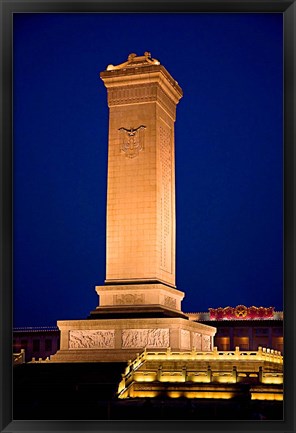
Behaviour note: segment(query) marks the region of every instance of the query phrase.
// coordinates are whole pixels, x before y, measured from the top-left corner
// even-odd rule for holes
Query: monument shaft
[[[175,172],[174,149],[174,128],[176,105],[182,96],[182,91],[176,82],[159,62],[150,58],[148,52],[144,56],[138,57],[130,55],[127,63],[116,67],[110,66],[100,74],[108,91],[109,123],[107,208],[106,283],[159,282],[175,287]]]

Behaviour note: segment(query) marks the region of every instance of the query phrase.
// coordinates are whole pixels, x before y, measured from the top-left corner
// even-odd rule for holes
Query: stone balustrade
[[[189,361],[195,360],[202,361],[210,361],[214,360],[223,361],[229,360],[230,361],[237,360],[266,361],[278,364],[283,364],[283,357],[279,351],[267,348],[258,347],[258,351],[241,351],[238,346],[234,351],[219,351],[214,346],[213,351],[205,352],[201,352],[194,349],[191,351],[182,351],[174,352],[169,348],[165,351],[149,351],[145,350],[140,354],[138,354],[134,361],[129,361],[125,373],[126,375],[130,371],[137,369],[143,362],[148,361],[175,360],[175,361],[185,359]]]
[[[13,353],[13,365],[16,366],[14,365],[19,365],[25,363],[25,350],[23,349],[22,348],[20,353]]]

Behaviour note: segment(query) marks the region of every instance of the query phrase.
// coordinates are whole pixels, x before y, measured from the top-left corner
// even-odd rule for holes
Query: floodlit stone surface
[[[131,285],[96,286],[96,291],[100,297],[100,306],[103,307],[107,306],[146,305],[154,305],[159,304],[165,307],[181,311],[181,302],[184,296],[184,293],[162,284],[134,284]]]
[[[189,352],[174,352],[169,348],[165,353],[146,350],[136,357],[126,368],[118,388],[118,395],[120,399],[131,398],[142,398],[164,396],[171,398],[177,398],[182,397],[204,399],[230,399],[236,397],[242,397],[254,399],[279,401],[283,400],[283,357],[276,351],[264,350],[260,347],[257,351],[249,352],[241,351],[237,347],[235,351],[222,352],[215,349],[206,353],[195,349]]]
[[[166,351],[167,347],[171,347],[174,350],[191,350],[192,346],[202,351],[213,351],[213,339],[216,329],[212,327],[180,318],[167,319],[167,318],[147,319],[119,319],[58,321],[57,325],[61,331],[61,347],[59,352],[50,358],[52,362],[96,362],[104,360],[113,361],[127,361],[134,358],[140,352],[145,348]]]
[[[127,61],[117,66],[110,65],[100,75],[108,91],[109,119],[107,209],[106,285],[95,287],[99,297],[99,306],[92,312],[89,320],[59,321],[58,326],[61,331],[61,347],[59,352],[51,358],[51,362],[71,362],[126,361],[133,358],[145,348],[164,350],[170,347],[176,350],[190,350],[194,347],[202,351],[212,351],[215,328],[190,321],[182,312],[180,304],[185,294],[175,288],[175,172],[174,149],[174,125],[176,114],[176,105],[182,96],[182,91],[178,84],[158,61],[152,58],[148,52],[143,56],[130,55]]]
[[[107,237],[106,282],[151,281],[155,280],[175,286],[175,172],[174,149],[174,128],[176,105],[182,96],[182,90],[160,63],[145,55],[140,57],[135,57],[119,67],[112,67],[100,74],[108,92],[109,118],[109,136],[107,210]]]

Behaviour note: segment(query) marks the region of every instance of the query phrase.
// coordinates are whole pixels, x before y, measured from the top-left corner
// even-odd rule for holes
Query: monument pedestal
[[[86,320],[58,321],[57,324],[61,332],[61,343],[59,352],[51,357],[51,362],[125,362],[133,359],[145,348],[165,353],[168,347],[175,351],[190,351],[194,348],[200,351],[213,351],[213,339],[216,329],[212,327],[180,318],[173,318],[147,318]]]
[[[60,352],[50,358],[52,362],[124,362],[134,358],[145,348],[162,352],[170,348],[177,351],[190,351],[194,349],[204,351],[213,351],[213,339],[216,329],[209,326],[191,321],[181,310],[181,302],[184,297],[184,293],[173,288],[160,283],[144,284],[125,284],[97,286],[96,290],[99,296],[99,306],[91,312],[89,318],[85,320],[58,321],[57,324],[61,332]]]
[[[135,317],[135,315],[140,318],[147,317],[179,317],[188,318],[181,312],[181,302],[184,297],[184,293],[176,289],[160,283],[142,284],[123,284],[100,286],[95,287],[99,296],[100,304],[95,310],[91,312],[90,318],[102,318],[107,315],[110,317]]]

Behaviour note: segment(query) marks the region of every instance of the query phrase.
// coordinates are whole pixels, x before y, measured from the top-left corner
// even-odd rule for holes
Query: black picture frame
[[[294,410],[295,406],[295,319],[294,315],[295,305],[294,289],[295,285],[295,168],[295,73],[294,69],[295,61],[296,39],[295,35],[296,13],[295,0],[252,0],[246,1],[230,0],[157,1],[152,0],[148,2],[130,1],[57,1],[26,1],[0,0],[2,38],[1,75],[2,73],[1,92],[2,109],[0,129],[2,133],[1,164],[1,267],[0,271],[1,279],[1,350],[0,355],[1,377],[1,395],[0,418],[2,432],[45,431],[98,431],[103,432],[148,431],[209,431],[213,432],[232,431],[256,432],[262,431],[295,432]],[[12,410],[12,296],[12,241],[13,237],[12,226],[12,64],[12,15],[17,12],[181,12],[282,12],[284,19],[284,156],[284,310],[285,314],[284,327],[285,346],[284,350],[285,368],[284,405],[284,420],[275,422],[237,421],[155,421],[148,422],[127,421],[14,421]]]

